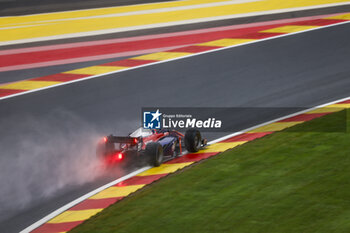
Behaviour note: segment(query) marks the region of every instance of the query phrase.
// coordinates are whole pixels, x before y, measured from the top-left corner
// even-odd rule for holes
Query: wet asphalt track
[[[24,120],[29,118],[38,120],[45,119],[54,112],[61,111],[68,112],[101,133],[115,132],[117,128],[121,134],[129,132],[139,125],[141,106],[179,107],[310,107],[344,97],[350,96],[350,24],[342,25],[280,38],[206,54],[150,66],[42,91],[0,101],[0,124],[4,124],[11,119]],[[72,187],[69,191],[57,193],[55,196],[20,214],[0,223],[0,232],[17,232],[42,217],[88,191],[104,184],[113,178],[109,177],[84,185]],[[243,129],[288,113],[278,111],[261,114],[261,109],[248,117],[232,116],[232,127],[237,130]],[[22,134],[14,125],[9,132],[0,131],[0,148],[7,138]],[[60,122],[61,128],[70,123],[68,119]],[[220,134],[208,135],[211,140]],[[9,153],[1,156],[11,156]]]

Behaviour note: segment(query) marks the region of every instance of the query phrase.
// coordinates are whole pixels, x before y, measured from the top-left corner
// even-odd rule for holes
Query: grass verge
[[[342,111],[311,121],[248,143],[214,157],[196,165],[189,169],[161,180],[150,187],[142,190],[103,211],[71,231],[73,233],[90,232],[109,233],[114,232],[125,233],[196,232],[229,232],[250,233],[261,232],[265,233],[314,232],[324,233],[337,232],[350,232],[350,134],[340,130],[340,124],[344,125],[344,111]]]

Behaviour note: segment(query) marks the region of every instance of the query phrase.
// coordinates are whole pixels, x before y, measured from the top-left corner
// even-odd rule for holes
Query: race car
[[[153,130],[149,129],[145,129],[141,127],[129,135],[124,137],[111,135],[103,137],[103,139],[99,142],[96,150],[97,156],[104,159],[108,164],[123,163],[123,162],[127,164],[134,163],[140,161],[144,161],[153,166],[160,166],[165,160],[177,157],[183,153],[183,147],[185,147],[187,151],[191,153],[196,152],[207,144],[207,140],[203,139],[199,131],[195,129],[190,129],[186,131],[185,135],[175,130],[167,129]]]

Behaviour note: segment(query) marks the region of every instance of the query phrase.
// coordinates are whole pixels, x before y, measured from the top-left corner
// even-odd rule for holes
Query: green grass
[[[151,233],[208,232],[271,233],[343,232],[350,233],[350,133],[340,132],[344,123],[344,111],[323,117],[265,137],[246,144],[221,154],[196,165],[189,169],[161,180],[147,188],[140,191],[116,204],[111,206],[102,212],[76,228],[71,232],[96,232],[103,233],[110,232]]]

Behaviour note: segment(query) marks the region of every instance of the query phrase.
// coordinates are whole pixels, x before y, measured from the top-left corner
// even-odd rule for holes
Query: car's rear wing
[[[142,139],[141,137],[131,137],[125,136],[127,137],[119,136],[115,136],[111,135],[106,137],[106,141],[110,142],[111,143],[120,143],[131,144],[135,144],[139,143]]]

